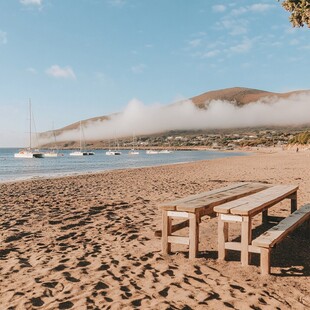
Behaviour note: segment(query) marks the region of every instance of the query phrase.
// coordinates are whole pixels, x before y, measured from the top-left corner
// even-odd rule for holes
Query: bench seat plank
[[[252,245],[258,247],[269,248],[273,247],[279,240],[281,240],[300,225],[304,222],[310,219],[310,204],[307,204],[293,213],[283,220],[277,225],[273,227],[264,233],[254,240],[252,241]]]
[[[253,215],[257,212],[260,212],[262,208],[266,206],[270,207],[272,205],[282,200],[286,197],[297,191],[298,186],[292,185],[278,185],[271,187],[269,187],[250,196],[245,197],[229,202],[223,204],[214,208],[214,211],[220,213],[228,214],[228,213],[240,215],[247,215],[245,216]]]

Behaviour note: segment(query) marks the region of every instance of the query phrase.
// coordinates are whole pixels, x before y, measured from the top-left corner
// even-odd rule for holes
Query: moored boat
[[[120,151],[116,151],[108,150],[107,152],[106,150],[106,155],[112,156],[115,155],[121,155],[121,152]]]
[[[94,152],[86,151],[82,151],[82,125],[80,120],[80,144],[79,151],[75,151],[70,153],[69,155],[72,156],[85,156],[92,155],[96,154]]]
[[[146,154],[151,155],[160,153],[158,151],[154,150],[146,150]]]
[[[37,150],[33,150],[32,147],[32,126],[31,122],[32,118],[31,105],[31,101],[29,98],[29,116],[30,114],[29,123],[29,146],[27,149],[23,149],[16,153],[14,155],[15,158],[42,158],[44,157],[43,153]]]

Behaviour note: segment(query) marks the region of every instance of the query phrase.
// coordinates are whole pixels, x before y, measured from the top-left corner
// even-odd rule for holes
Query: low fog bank
[[[148,106],[136,99],[131,100],[123,112],[111,116],[109,120],[88,122],[83,124],[83,138],[86,140],[100,140],[111,139],[130,136],[134,134],[137,136],[164,132],[174,130],[224,129],[250,127],[277,126],[296,126],[310,123],[310,92],[304,92],[285,99],[281,99],[274,97],[262,100],[239,107],[228,101],[214,100],[208,103],[207,109],[199,109],[192,102],[187,100],[176,104],[165,106],[158,104]],[[79,140],[80,134],[79,129],[65,132],[57,136],[57,142],[64,141]],[[52,142],[53,138],[49,139],[45,139],[44,143]]]

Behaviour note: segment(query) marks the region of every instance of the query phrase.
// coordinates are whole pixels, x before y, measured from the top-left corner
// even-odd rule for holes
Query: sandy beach
[[[155,236],[155,231],[161,228],[161,214],[157,207],[160,203],[228,185],[235,182],[250,181],[277,184],[299,184],[298,206],[310,201],[310,151],[281,150],[267,149],[262,152],[243,157],[227,158],[166,166],[113,171],[88,175],[0,184],[1,199],[0,208],[0,309],[222,309],[310,309],[310,240],[305,238],[301,230],[286,238],[271,254],[272,275],[260,277],[259,257],[254,254],[251,266],[241,267],[240,254],[229,251],[228,261],[217,262],[217,218],[204,217],[200,227],[199,257],[189,261],[187,246],[172,246],[172,255],[166,256],[161,255],[161,239]],[[270,212],[282,216],[288,216],[290,204],[288,200],[273,207]],[[258,215],[253,225],[261,225],[261,219]],[[237,225],[231,233],[237,237],[239,230]]]

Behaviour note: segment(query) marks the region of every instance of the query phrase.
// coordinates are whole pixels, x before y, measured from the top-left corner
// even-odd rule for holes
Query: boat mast
[[[80,151],[82,151],[82,125],[80,120]]]
[[[31,124],[32,113],[31,112],[31,100],[29,97],[29,115],[30,119],[29,126],[30,126],[29,129],[29,139],[30,143],[29,147],[31,151],[32,144],[31,129],[32,125]]]

